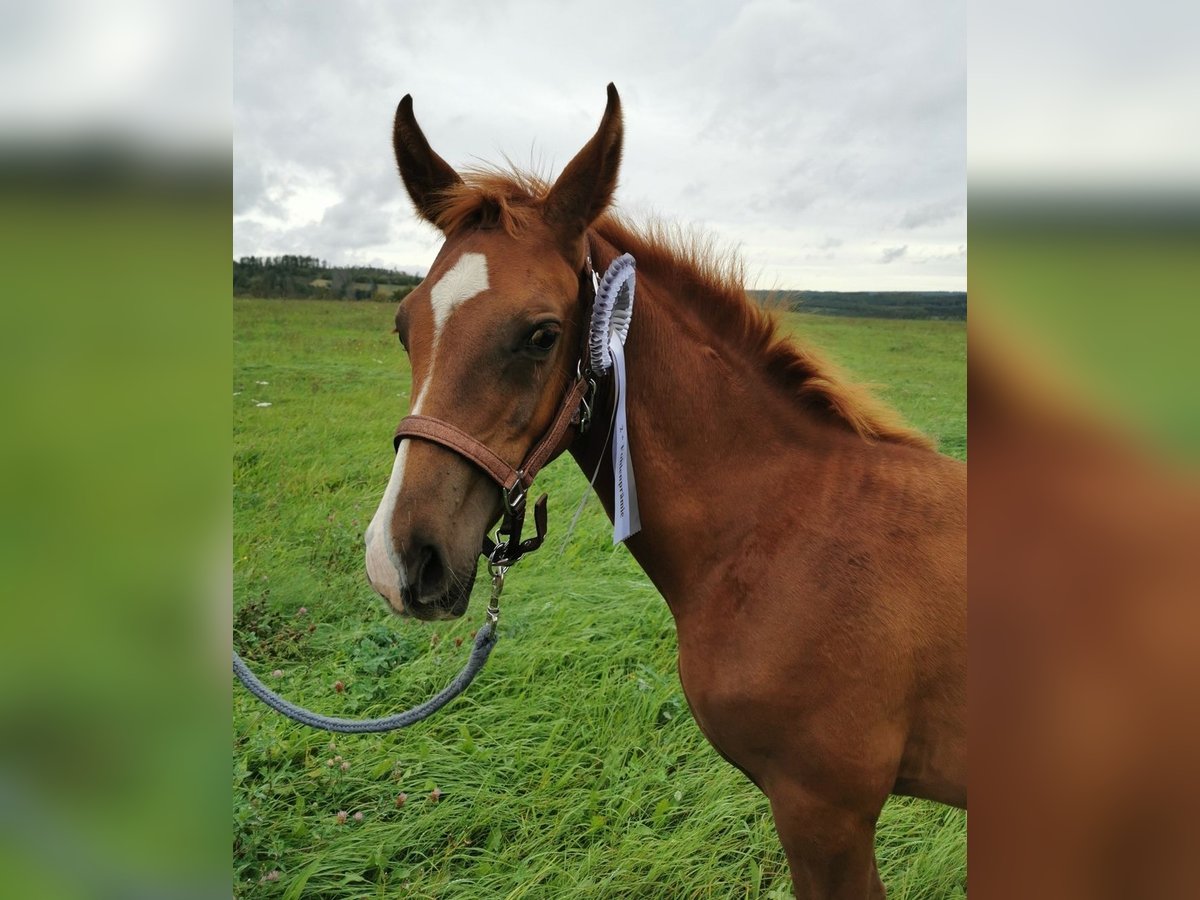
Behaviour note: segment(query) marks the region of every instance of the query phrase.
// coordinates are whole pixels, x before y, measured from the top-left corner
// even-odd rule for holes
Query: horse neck
[[[847,460],[864,443],[857,436],[806,411],[784,387],[770,380],[762,364],[723,330],[701,297],[683,297],[668,287],[668,280],[639,268],[633,318],[625,349],[628,377],[628,429],[642,528],[626,545],[670,605],[677,619],[704,572],[721,563],[720,554],[735,552],[748,529],[771,527],[770,516],[758,516],[758,509],[780,507],[789,491],[822,492],[836,480],[836,459]],[[572,446],[572,453],[588,477],[600,466],[595,488],[611,520],[613,513],[611,446],[605,439],[613,397],[606,391],[588,437]]]

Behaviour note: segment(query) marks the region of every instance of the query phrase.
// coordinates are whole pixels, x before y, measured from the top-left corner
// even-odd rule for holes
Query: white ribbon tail
[[[616,545],[639,531],[641,527],[631,455],[629,450],[626,406],[627,380],[622,343],[614,334],[609,340],[616,397],[616,410],[612,441],[612,456],[614,483],[613,540]]]

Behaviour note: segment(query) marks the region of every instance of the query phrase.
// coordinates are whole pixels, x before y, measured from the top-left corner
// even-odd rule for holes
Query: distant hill
[[[747,292],[752,299],[761,304],[777,304],[794,311],[825,315],[912,319],[965,320],[967,315],[967,294],[963,292],[846,292],[824,291],[773,291],[753,290]]]
[[[374,267],[347,267],[331,266],[315,257],[286,255],[277,257],[243,257],[233,262],[233,294],[240,297],[361,300],[399,300],[423,280],[420,276],[390,269]]]

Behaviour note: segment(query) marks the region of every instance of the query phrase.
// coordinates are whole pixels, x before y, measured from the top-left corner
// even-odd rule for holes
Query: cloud
[[[627,142],[617,202],[624,211],[647,211],[712,232],[724,246],[741,246],[751,271],[780,286],[867,289],[906,284],[964,288],[965,260],[916,267],[914,260],[965,242],[965,10],[951,0],[936,0],[918,22],[899,6],[848,0],[795,4],[777,0],[719,0],[689,8],[687,16],[671,5],[612,0],[606,14],[622,28],[600,53],[581,53],[580,15],[592,9],[577,1],[546,6],[533,0],[407,5],[360,1],[347,4],[294,6],[283,13],[258,3],[234,6],[234,232],[238,252],[306,252],[338,262],[370,258],[428,265],[440,244],[436,233],[416,221],[396,174],[390,146],[392,117],[399,97],[412,92],[418,119],[435,149],[454,166],[510,158],[556,174],[594,132],[604,105],[604,84],[613,79],[622,93]],[[882,277],[875,247],[908,246]],[[836,254],[811,252],[832,234],[845,243]]]
[[[966,201],[964,196],[960,199],[947,199],[924,204],[908,209],[900,219],[899,227],[903,229],[914,229],[926,226],[941,224],[957,216],[966,216]]]
[[[906,256],[908,249],[907,245],[885,248],[882,252],[879,260],[881,264],[889,264]]]
[[[966,243],[950,249],[939,250],[938,248],[931,248],[921,256],[914,259],[915,264],[924,265],[930,263],[954,263],[961,262],[965,263],[967,256]]]

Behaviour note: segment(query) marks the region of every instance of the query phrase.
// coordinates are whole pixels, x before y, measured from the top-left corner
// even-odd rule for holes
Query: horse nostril
[[[417,599],[422,602],[429,602],[442,592],[445,572],[445,568],[441,555],[435,547],[427,544],[420,548],[417,555],[416,575]]]

